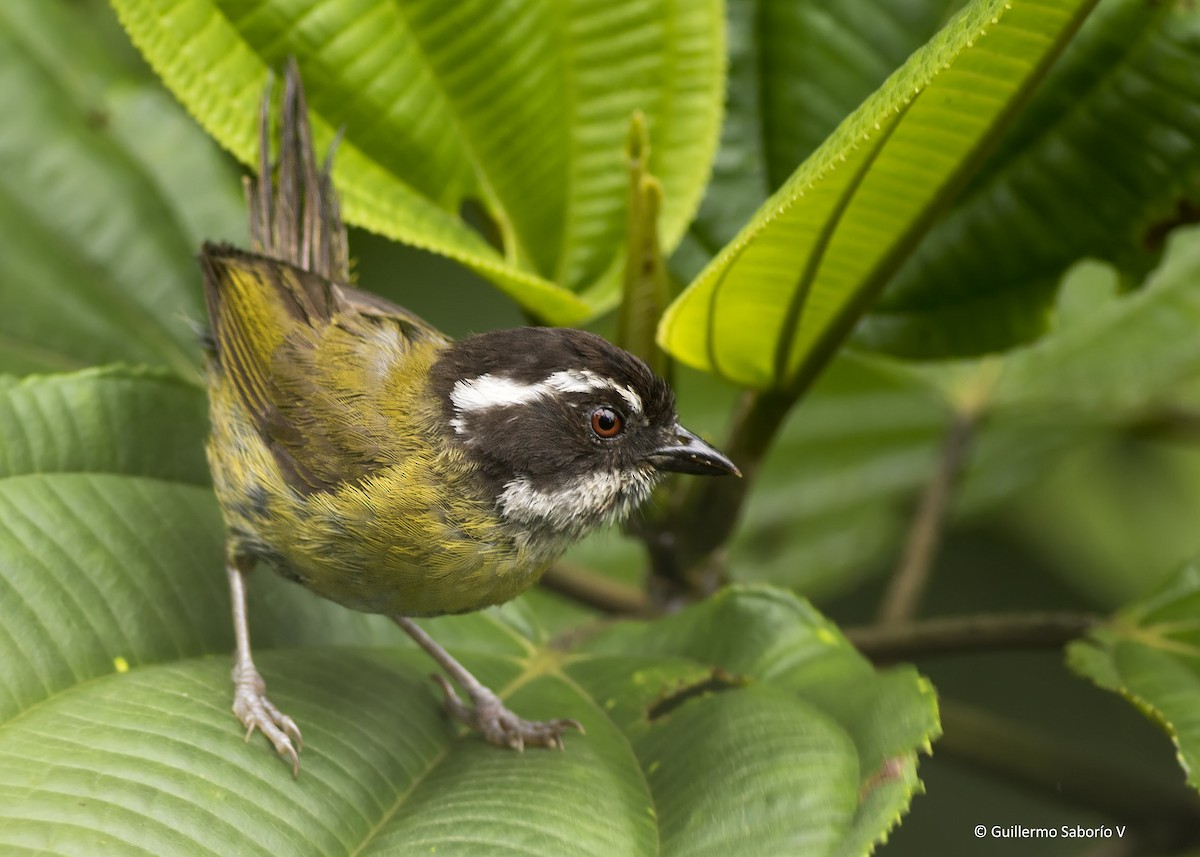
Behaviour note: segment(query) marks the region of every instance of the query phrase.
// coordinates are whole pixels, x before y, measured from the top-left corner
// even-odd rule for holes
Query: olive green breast
[[[433,615],[471,611],[509,600],[534,584],[553,556],[531,554],[517,534],[506,530],[466,457],[447,440],[440,410],[423,383],[438,349],[431,347],[418,354],[408,347],[404,359],[358,367],[353,376],[344,378],[355,394],[342,408],[331,394],[306,412],[306,419],[318,418],[319,447],[303,436],[290,438],[291,449],[320,448],[322,474],[338,473],[336,455],[346,455],[345,477],[317,490],[296,481],[274,444],[215,366],[210,382],[212,433],[207,450],[216,490],[230,532],[232,553],[263,560],[321,596],[363,612]],[[302,395],[292,403],[294,411],[305,405]],[[306,422],[293,420],[305,431]]]

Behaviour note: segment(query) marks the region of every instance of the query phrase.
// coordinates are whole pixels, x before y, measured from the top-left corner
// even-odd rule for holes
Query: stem
[[[1193,444],[1200,440],[1200,412],[1189,408],[1168,406],[1143,415],[1128,425],[1127,431],[1135,438],[1184,444]]]
[[[1061,612],[1043,612],[1020,614],[986,614],[932,619],[845,629],[846,636],[861,652],[874,661],[892,661],[909,659],[923,655],[1001,649],[1057,648],[1081,636],[1102,620],[1093,614]]]
[[[679,493],[663,520],[641,533],[651,555],[654,588],[677,593],[681,588],[686,595],[707,594],[718,581],[706,579],[712,553],[726,543],[736,526],[746,497],[753,486],[765,455],[798,396],[776,392],[749,392],[743,397],[735,413],[729,440],[721,449],[742,469],[742,479],[727,477],[681,481]]]
[[[656,373],[670,382],[672,371],[671,361],[655,342],[657,326],[671,298],[671,286],[659,243],[658,222],[664,194],[662,184],[649,172],[650,146],[645,117],[638,111],[632,116],[626,144],[626,152],[629,186],[623,294],[617,313],[617,344],[645,360]]]
[[[973,412],[957,414],[946,435],[937,471],[923,492],[917,512],[910,527],[902,560],[893,577],[878,614],[880,625],[892,625],[907,622],[915,614],[928,583],[932,566],[939,546],[953,487],[968,452],[976,423]]]
[[[1060,736],[1048,734],[968,705],[941,700],[941,720],[945,731],[934,751],[998,774],[1019,784],[1040,790],[1057,799],[1064,800],[1134,824],[1148,826],[1168,820],[1194,834],[1200,819],[1200,797],[1180,786],[1169,786],[1140,772],[1114,762],[1105,755],[1066,743]]]
[[[651,612],[651,604],[645,593],[638,587],[622,583],[590,572],[578,566],[557,562],[547,571],[541,581],[542,586],[563,596],[606,614],[620,616],[641,616]]]

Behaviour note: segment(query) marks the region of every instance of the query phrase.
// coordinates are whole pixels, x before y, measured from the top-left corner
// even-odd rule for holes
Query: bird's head
[[[532,538],[577,539],[599,524],[620,519],[645,500],[662,474],[671,471],[704,475],[739,474],[728,458],[679,424],[672,389],[641,360],[596,335],[574,329],[520,328],[484,333],[455,343],[441,356],[432,371],[433,392],[441,401],[448,442],[459,446],[489,492],[494,492],[497,513],[509,524],[528,532]]]

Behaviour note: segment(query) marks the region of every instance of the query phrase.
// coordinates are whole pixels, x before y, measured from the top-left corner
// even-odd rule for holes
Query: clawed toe
[[[233,676],[235,685],[233,711],[246,728],[247,742],[257,728],[272,744],[279,755],[292,761],[293,776],[298,778],[299,766],[298,750],[302,747],[302,738],[299,728],[291,718],[279,710],[265,695],[265,682],[253,667],[235,667]]]
[[[472,705],[467,705],[462,701],[449,681],[441,675],[433,675],[433,679],[441,686],[444,694],[444,708],[451,717],[480,732],[489,743],[522,751],[526,746],[564,750],[563,735],[567,730],[572,729],[584,735],[583,725],[572,719],[558,719],[546,721],[528,721],[521,718],[506,707],[497,695],[486,689],[472,695]]]

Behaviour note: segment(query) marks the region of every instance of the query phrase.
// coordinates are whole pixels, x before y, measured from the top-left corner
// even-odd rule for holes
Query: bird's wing
[[[206,245],[200,255],[215,353],[214,384],[226,384],[234,390],[255,428],[271,449],[286,480],[299,492],[334,491],[345,481],[357,481],[405,456],[411,421],[417,419],[427,368],[450,340],[415,315],[383,299],[336,284],[284,262],[220,246]]]

